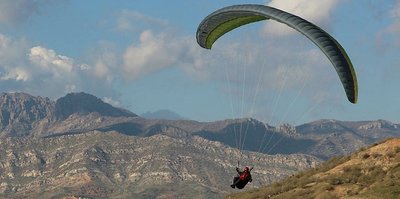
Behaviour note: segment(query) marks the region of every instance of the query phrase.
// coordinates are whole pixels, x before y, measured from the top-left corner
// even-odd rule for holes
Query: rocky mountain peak
[[[9,107],[23,105],[27,105],[31,104],[35,102],[50,102],[50,99],[41,97],[40,96],[36,97],[33,96],[29,94],[21,92],[14,92],[12,93],[2,93],[0,96],[0,104],[1,108],[5,107]]]
[[[52,114],[54,103],[48,98],[39,97],[35,97],[25,93],[3,93],[0,97],[0,129],[4,130],[7,127],[11,125],[18,128],[13,129],[18,133],[22,133],[30,129],[29,125],[24,125],[24,124],[33,122],[38,121]]]
[[[136,117],[137,115],[129,111],[114,107],[104,102],[100,99],[92,95],[82,92],[78,93],[70,93],[63,97],[58,99],[55,104],[55,115],[57,119],[64,119],[73,114],[86,114],[96,112],[104,116],[112,116],[116,117],[120,116],[129,117]]]
[[[279,125],[277,128],[278,131],[281,132],[282,132],[288,135],[297,135],[296,127],[287,123],[286,123]]]

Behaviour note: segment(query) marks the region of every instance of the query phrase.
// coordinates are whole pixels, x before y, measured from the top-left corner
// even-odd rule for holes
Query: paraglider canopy
[[[329,34],[317,26],[308,21],[297,16],[269,6],[249,4],[237,5],[230,6],[217,10],[206,17],[199,25],[196,36],[198,44],[202,47],[210,50],[215,41],[224,34],[243,25],[263,20],[270,19],[283,23],[296,30],[304,35],[317,45],[330,61],[334,67],[342,83],[348,99],[351,103],[357,103],[358,93],[358,88],[356,74],[350,59],[342,46]]]

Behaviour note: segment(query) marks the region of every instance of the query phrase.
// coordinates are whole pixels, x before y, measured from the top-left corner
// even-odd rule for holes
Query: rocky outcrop
[[[296,127],[287,123],[283,123],[285,124],[280,125],[277,127],[277,131],[281,132],[291,137],[295,137],[299,135],[296,130]]]
[[[51,118],[54,110],[54,102],[47,98],[38,97],[34,97],[28,94],[22,93],[9,93],[5,94],[3,93],[0,97],[0,129],[2,132],[0,136],[6,134],[10,136],[20,137],[25,136],[30,134],[31,130],[40,125],[38,122],[44,119]]]

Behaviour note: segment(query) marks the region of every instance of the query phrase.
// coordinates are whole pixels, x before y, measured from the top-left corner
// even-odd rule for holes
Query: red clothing
[[[245,168],[245,170],[241,172],[238,167],[237,169],[236,167],[236,171],[238,172],[239,178],[240,180],[245,181],[249,181],[251,182],[252,180],[250,172],[252,170],[247,168],[247,172]]]
[[[249,179],[250,175],[250,173],[248,172],[243,172],[241,173],[239,178],[241,179],[239,180],[244,180],[242,181]]]

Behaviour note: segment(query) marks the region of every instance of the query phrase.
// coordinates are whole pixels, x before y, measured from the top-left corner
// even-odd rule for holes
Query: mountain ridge
[[[189,198],[218,198],[233,191],[229,185],[235,173],[234,168],[239,160],[242,165],[253,165],[256,169],[252,172],[256,180],[248,187],[259,187],[308,168],[314,167],[322,161],[332,157],[349,154],[367,145],[388,137],[395,137],[400,135],[398,124],[383,120],[352,122],[333,120],[320,120],[297,126],[285,124],[275,127],[251,118],[229,119],[212,122],[200,122],[188,120],[145,119],[129,111],[113,107],[92,95],[84,93],[74,93],[61,98],[59,109],[55,112],[57,102],[44,97],[34,97],[28,94],[13,93],[0,95],[0,117],[2,131],[0,133],[0,160],[0,197],[56,198],[69,197],[109,198],[114,197],[159,198],[167,197],[178,198],[182,196]],[[234,136],[248,136],[240,144]]]

